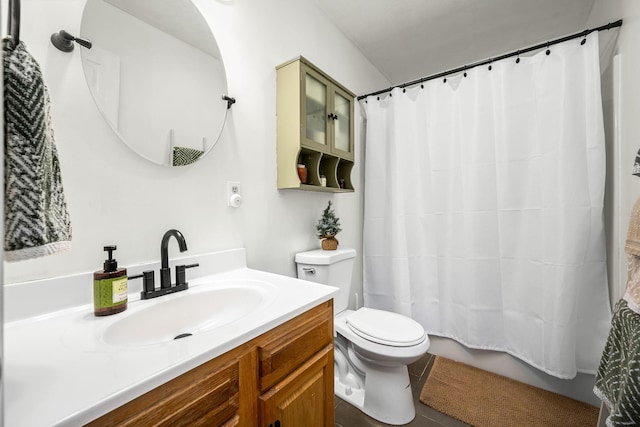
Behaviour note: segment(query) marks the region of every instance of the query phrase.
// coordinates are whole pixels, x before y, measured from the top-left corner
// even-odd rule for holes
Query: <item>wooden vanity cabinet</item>
[[[205,363],[91,422],[87,426],[219,426],[223,427],[242,426],[250,427],[303,426],[334,427],[333,350],[333,301],[329,300],[248,342],[220,356]]]

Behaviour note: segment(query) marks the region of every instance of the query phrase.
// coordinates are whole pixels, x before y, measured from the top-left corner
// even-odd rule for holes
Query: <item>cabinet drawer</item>
[[[259,380],[260,393],[265,391],[281,380],[315,354],[333,342],[333,301],[331,300],[318,306],[301,316],[297,317],[277,328],[277,333],[266,333],[258,346]]]
[[[239,409],[239,361],[235,360],[220,363],[217,359],[201,366],[149,392],[92,422],[88,426],[189,426],[232,426],[238,424],[237,413]]]

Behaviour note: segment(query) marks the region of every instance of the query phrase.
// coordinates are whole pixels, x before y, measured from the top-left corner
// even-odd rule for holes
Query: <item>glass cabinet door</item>
[[[312,146],[319,144],[327,148],[327,145],[329,136],[327,123],[328,113],[328,95],[327,84],[321,76],[316,75],[308,70],[305,71],[305,118],[304,129],[306,144]]]
[[[337,117],[335,120],[335,147],[339,150],[346,151],[350,151],[350,125],[349,127],[350,119],[350,101],[337,93],[335,95],[335,114]]]
[[[344,93],[338,88],[334,88],[333,97],[333,140],[334,142],[332,151],[336,154],[353,159],[353,143],[352,100],[348,94]]]

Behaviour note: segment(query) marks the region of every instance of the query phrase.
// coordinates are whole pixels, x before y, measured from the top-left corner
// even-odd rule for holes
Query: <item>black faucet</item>
[[[188,289],[187,283],[185,269],[199,266],[199,264],[181,265],[177,265],[175,268],[176,283],[172,285],[171,280],[171,272],[169,267],[168,252],[168,245],[171,237],[176,237],[179,247],[181,253],[187,250],[186,240],[180,231],[173,229],[169,229],[164,235],[161,242],[161,258],[160,281],[160,288],[155,289],[154,275],[154,271],[144,271],[142,275],[130,276],[128,279],[143,278],[143,289],[141,293],[141,299],[148,299]]]
[[[168,254],[168,244],[171,237],[175,237],[179,246],[180,252],[183,252],[187,250],[187,245],[183,235],[178,230],[170,229],[164,235],[161,242],[161,258],[160,281],[160,285],[161,289],[170,288],[171,286],[171,272],[169,267]]]

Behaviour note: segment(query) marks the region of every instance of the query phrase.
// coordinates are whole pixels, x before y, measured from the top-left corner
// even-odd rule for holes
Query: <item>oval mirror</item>
[[[82,17],[80,37],[88,39],[93,43],[92,49],[80,48],[86,81],[95,102],[103,117],[124,143],[139,155],[157,164],[176,166],[183,166],[194,162],[210,151],[219,138],[226,118],[227,102],[221,98],[227,91],[224,65],[211,29],[194,4],[189,0],[87,0]]]

